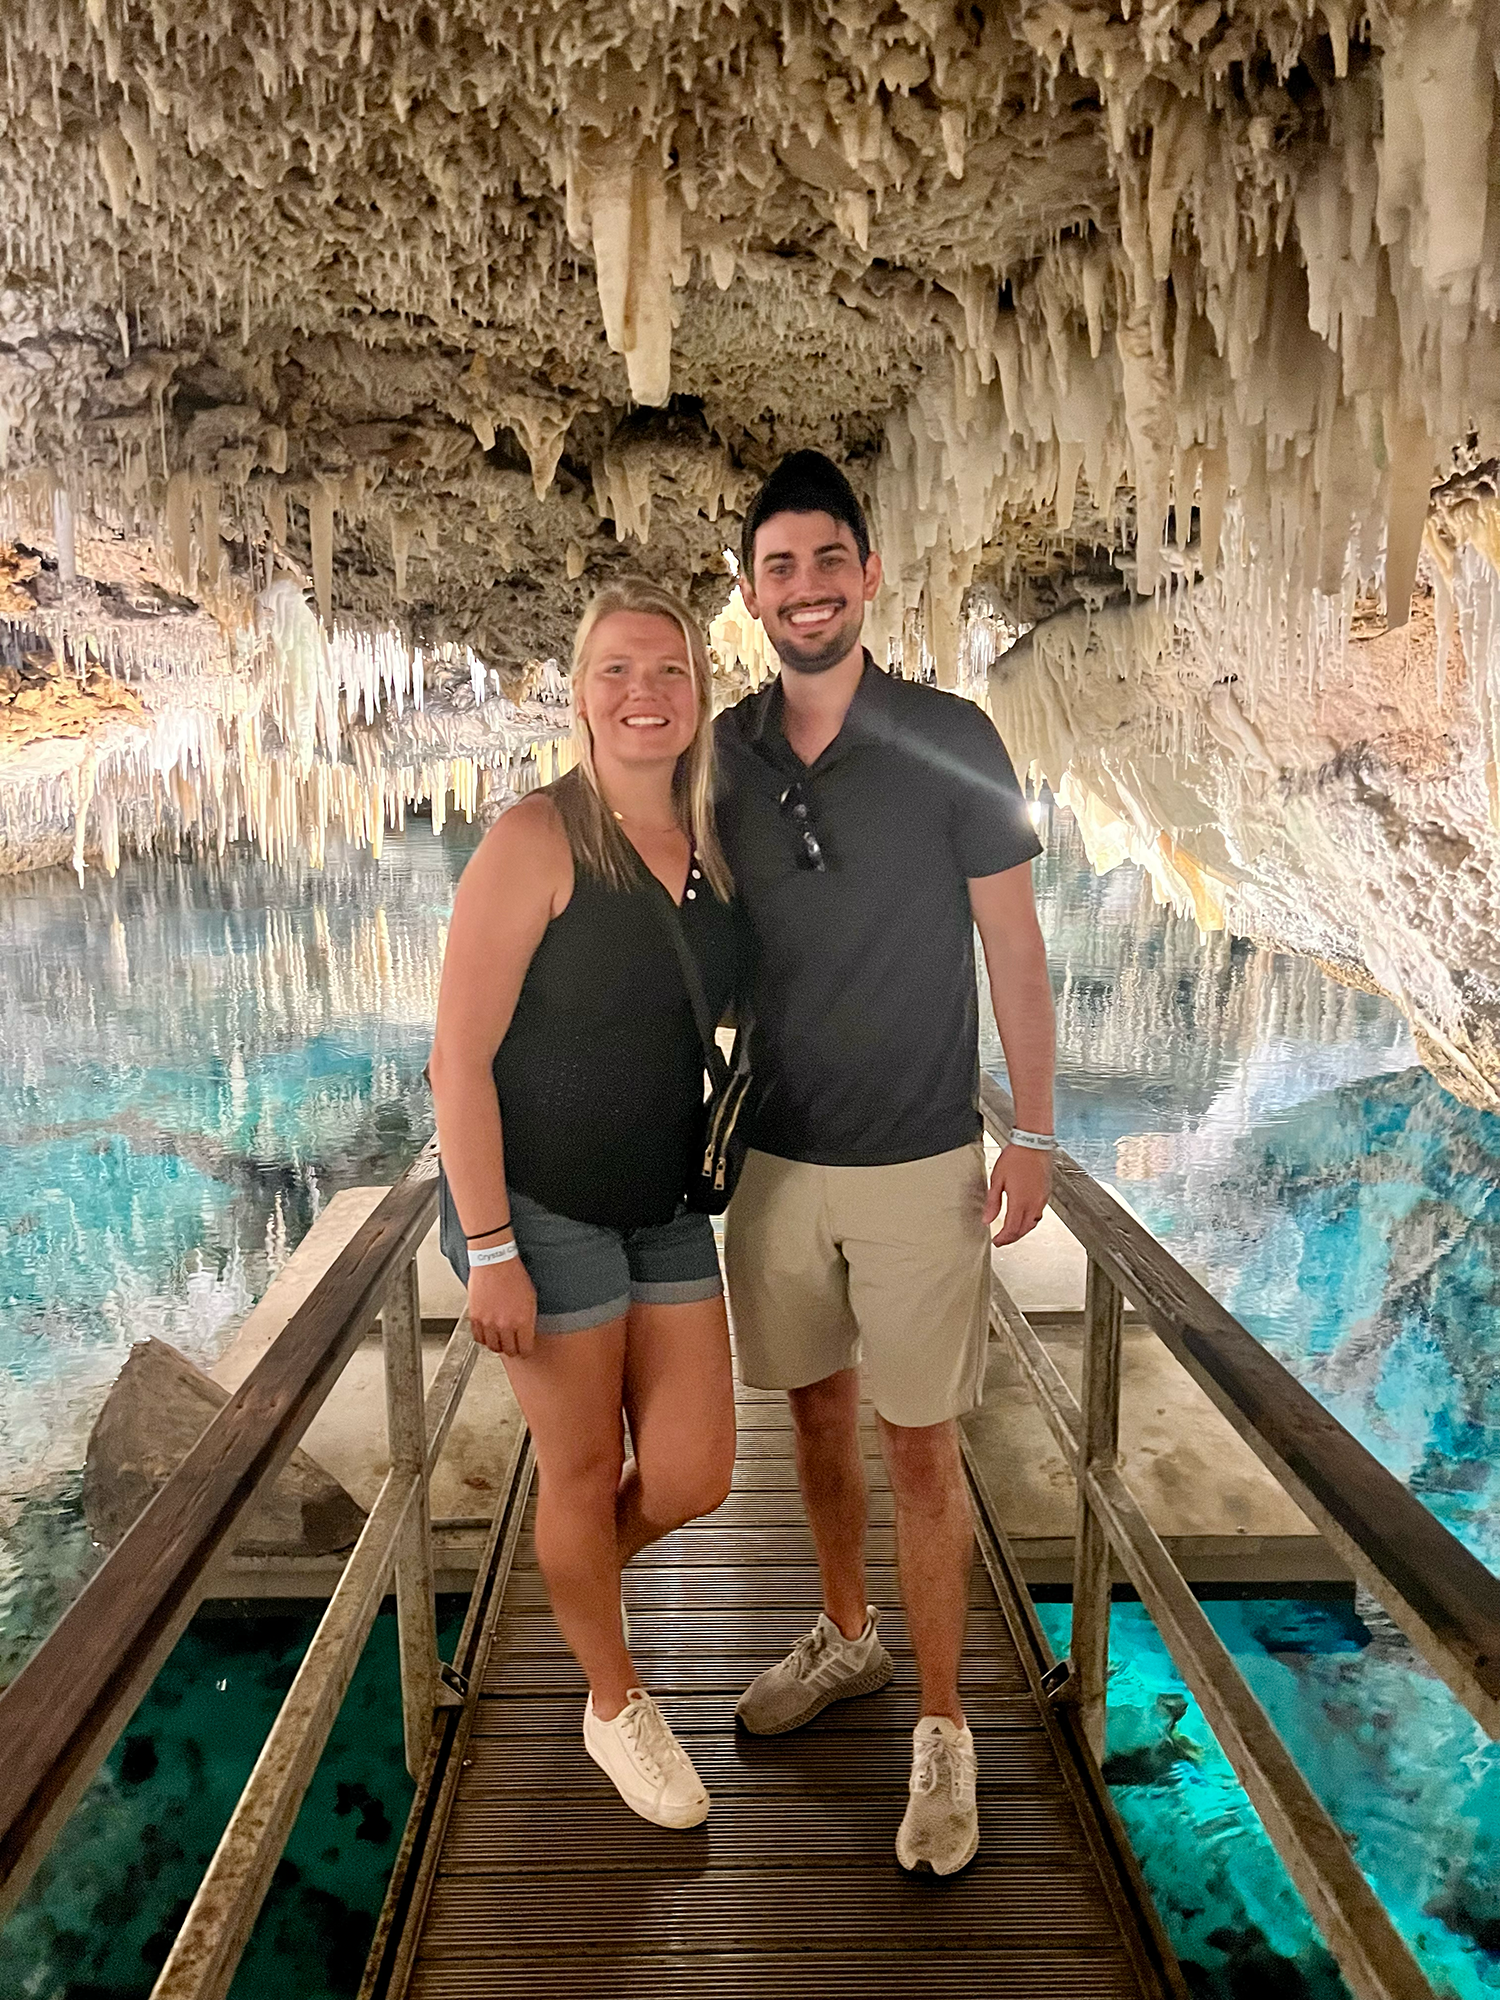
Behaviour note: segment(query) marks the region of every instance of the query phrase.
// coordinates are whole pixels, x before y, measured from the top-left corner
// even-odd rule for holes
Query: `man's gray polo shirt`
[[[781,1157],[823,1165],[880,1165],[930,1157],[969,1143],[979,1134],[976,976],[967,881],[1011,869],[1041,853],[1007,750],[984,712],[963,698],[884,674],[866,653],[864,673],[839,735],[811,766],[804,766],[785,740],[780,678],[718,718],[719,823],[723,845],[756,940],[753,1146]],[[782,798],[798,779],[826,870],[798,865],[802,842]]]

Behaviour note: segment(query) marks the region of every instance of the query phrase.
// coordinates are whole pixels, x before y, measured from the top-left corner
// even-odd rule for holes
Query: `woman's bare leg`
[[[622,1318],[576,1333],[539,1335],[530,1356],[504,1358],[507,1373],[531,1432],[539,1472],[535,1543],[557,1624],[589,1681],[596,1716],[606,1721],[619,1713],[638,1678],[623,1639],[620,1618],[617,1510],[622,1474],[627,1320]]]
[[[672,1306],[634,1306],[626,1318],[577,1333],[539,1335],[531,1356],[505,1358],[507,1373],[530,1429],[539,1465],[536,1548],[557,1623],[590,1683],[595,1714],[605,1721],[617,1714],[639,1679],[624,1642],[619,1615],[619,1573],[632,1554],[689,1520],[718,1506],[729,1490],[735,1451],[733,1384],[724,1302],[717,1300]],[[629,1412],[635,1459],[623,1465],[623,1415]]]
[[[633,1305],[628,1315],[623,1392],[635,1454],[620,1480],[617,1508],[617,1545],[620,1564],[673,1529],[718,1507],[730,1490],[736,1447],[732,1366],[724,1301],[719,1298],[680,1305]]]

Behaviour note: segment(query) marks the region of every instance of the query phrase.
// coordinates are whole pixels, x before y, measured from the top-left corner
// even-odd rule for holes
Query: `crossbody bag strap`
[[[709,1076],[715,1091],[722,1089],[729,1076],[729,1069],[715,1036],[715,1024],[711,1018],[699,968],[682,925],[678,906],[658,878],[646,871],[651,886],[657,891],[663,916],[677,957],[683,982],[698,1031]]]

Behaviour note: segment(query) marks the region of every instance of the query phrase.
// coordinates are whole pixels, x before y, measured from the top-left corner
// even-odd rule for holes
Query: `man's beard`
[[[817,675],[830,670],[842,662],[858,642],[863,620],[862,604],[820,641],[806,648],[799,642],[792,628],[785,628],[771,641],[784,668],[808,675]]]

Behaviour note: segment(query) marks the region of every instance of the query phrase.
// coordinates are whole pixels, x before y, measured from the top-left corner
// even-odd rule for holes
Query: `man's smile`
[[[845,609],[844,603],[840,600],[808,607],[801,607],[785,614],[786,622],[797,630],[815,630],[835,621]]]

